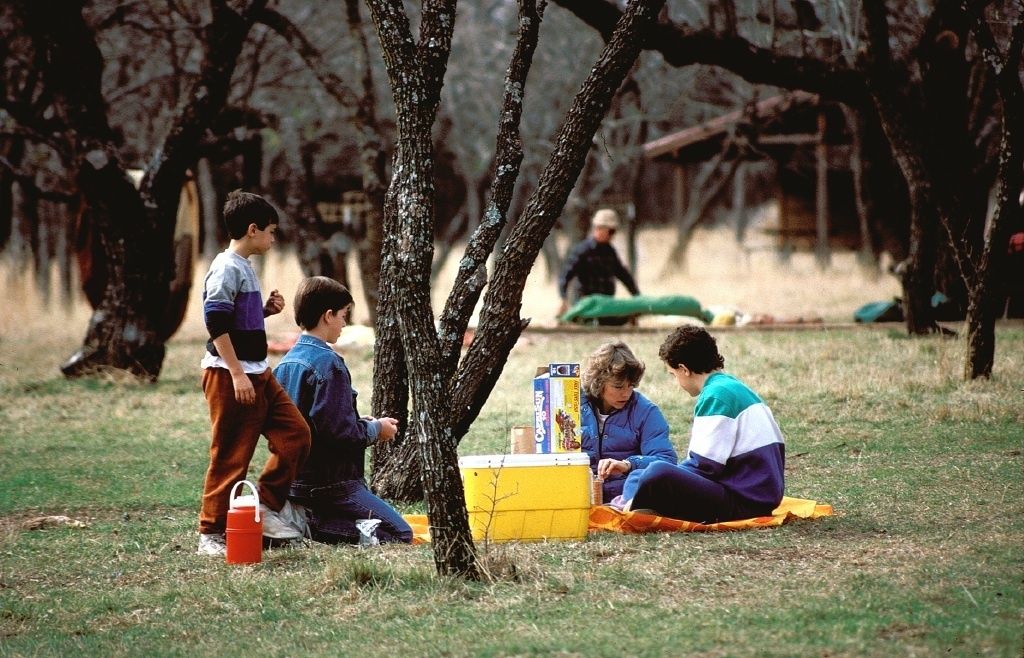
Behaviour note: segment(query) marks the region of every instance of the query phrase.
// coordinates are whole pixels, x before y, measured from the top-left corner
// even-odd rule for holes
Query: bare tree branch
[[[357,103],[359,97],[346,85],[344,81],[332,72],[320,52],[305,36],[303,32],[282,14],[271,8],[263,8],[256,16],[257,20],[277,32],[292,48],[300,57],[328,93],[344,108],[353,108]]]
[[[507,214],[523,157],[523,149],[519,129],[523,108],[526,82],[537,43],[544,8],[538,9],[536,0],[521,0],[519,16],[520,33],[506,73],[504,96],[500,118],[495,159],[495,171],[489,194],[489,200],[479,225],[468,243],[444,310],[440,319],[439,335],[442,349],[442,372],[446,380],[451,375],[457,362],[468,321],[486,282],[486,263],[507,220]]]
[[[863,74],[840,61],[826,62],[803,55],[793,56],[781,55],[768,48],[762,48],[737,35],[722,34],[710,28],[696,29],[681,23],[659,22],[651,30],[651,35],[645,42],[644,49],[658,51],[669,65],[680,67],[699,64],[721,66],[753,83],[767,84],[790,89],[801,89],[819,94],[826,98],[859,106],[866,105],[869,101]],[[606,38],[621,13],[617,6],[608,0],[554,0],[555,3],[565,8],[596,29]]]
[[[651,26],[665,0],[637,0],[630,4],[589,75],[576,95],[557,136],[554,150],[520,219],[515,225],[495,266],[495,271],[485,297],[478,330],[458,372],[452,394],[453,430],[456,438],[461,438],[477,415],[500,374],[504,362],[494,357],[507,354],[529,321],[519,317],[525,280],[520,274],[529,270],[558,217],[583,167],[595,133],[617,90],[634,64]]]

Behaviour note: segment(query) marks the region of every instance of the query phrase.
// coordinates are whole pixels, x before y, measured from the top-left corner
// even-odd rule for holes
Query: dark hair
[[[624,381],[635,387],[639,384],[645,371],[645,365],[637,359],[628,346],[623,341],[616,341],[602,344],[589,357],[582,377],[585,393],[595,399],[599,398],[606,382]]]
[[[229,236],[233,239],[240,239],[245,236],[250,224],[255,224],[258,229],[263,230],[270,225],[279,223],[278,213],[272,205],[260,195],[246,192],[239,189],[229,193],[223,208],[223,217]]]
[[[674,330],[664,341],[659,350],[659,356],[669,367],[676,368],[680,365],[684,365],[691,371],[698,374],[706,373],[724,367],[724,359],[718,351],[716,340],[702,327],[695,325],[683,325]]]
[[[296,292],[294,303],[295,307],[294,313],[296,322],[299,326],[307,330],[315,328],[326,311],[338,311],[353,303],[353,298],[350,292],[345,286],[333,279],[323,276],[314,276],[301,281]]]

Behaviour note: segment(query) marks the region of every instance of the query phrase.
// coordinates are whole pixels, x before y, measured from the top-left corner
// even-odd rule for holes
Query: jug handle
[[[256,487],[253,483],[247,480],[242,480],[235,483],[232,488],[229,495],[229,506],[231,501],[233,501],[236,496],[236,492],[241,485],[248,485],[252,491],[256,499],[255,514],[254,520],[257,522],[261,521],[260,514],[260,505],[258,489]]]

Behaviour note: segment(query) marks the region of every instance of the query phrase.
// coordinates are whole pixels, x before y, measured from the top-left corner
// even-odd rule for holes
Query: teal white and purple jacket
[[[745,502],[772,510],[783,498],[784,478],[785,444],[781,431],[767,405],[749,388],[733,376],[722,372],[714,372],[708,377],[696,402],[688,456],[680,466],[721,484]]]

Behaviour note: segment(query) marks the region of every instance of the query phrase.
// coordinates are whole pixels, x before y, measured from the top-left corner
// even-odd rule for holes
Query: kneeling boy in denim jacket
[[[346,325],[353,303],[351,293],[337,281],[326,277],[312,277],[301,281],[294,302],[296,323],[305,330],[274,370],[274,375],[295,403],[312,430],[312,451],[291,486],[289,496],[293,501],[306,507],[312,539],[327,543],[358,543],[360,534],[355,522],[360,519],[380,519],[376,534],[380,542],[412,542],[412,530],[399,513],[369,490],[364,479],[365,449],[378,441],[390,441],[397,434],[397,421],[392,418],[359,417],[356,407],[356,393],[352,387],[350,374],[342,357],[331,348]]]

